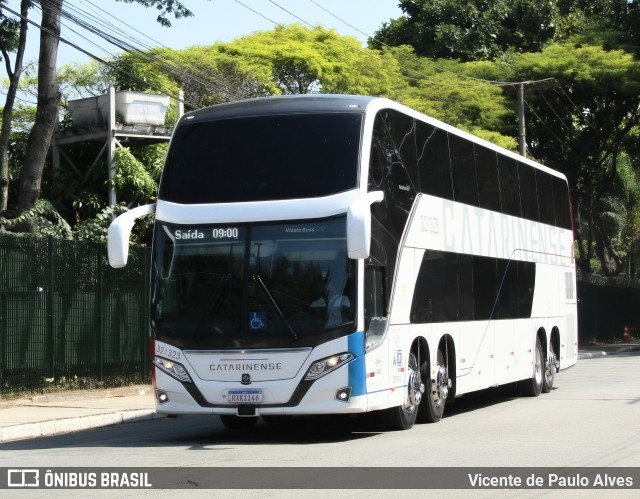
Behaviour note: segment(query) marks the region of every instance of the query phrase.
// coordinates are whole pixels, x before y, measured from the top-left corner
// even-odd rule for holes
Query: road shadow
[[[510,384],[469,393],[462,396],[456,399],[452,402],[448,402],[445,408],[445,412],[443,418],[455,417],[456,415],[479,410],[500,404],[506,403],[518,398],[523,397],[516,383]]]
[[[205,450],[213,451],[246,445],[302,445],[324,443],[339,443],[365,439],[387,432],[382,414],[377,412],[354,416],[305,416],[259,419],[255,427],[242,431],[234,431],[226,429],[217,415],[193,415],[140,421],[52,436],[5,443],[0,444],[0,450],[57,449],[67,447],[98,447],[127,449],[132,446],[149,448],[170,447],[186,447],[193,450]],[[446,405],[444,420],[461,414],[508,402],[520,396],[515,384],[467,394]]]
[[[246,431],[232,431],[225,428],[218,416],[189,415],[177,417],[141,421],[25,440],[1,443],[0,451],[20,450],[37,450],[58,449],[68,447],[99,447],[128,449],[133,446],[153,448],[162,447],[186,447],[194,449],[203,448],[223,450],[224,446],[253,445],[302,445],[318,443],[333,443],[353,441],[374,436],[378,431],[356,431],[355,421],[346,416],[298,417],[268,423],[260,419],[253,429]]]

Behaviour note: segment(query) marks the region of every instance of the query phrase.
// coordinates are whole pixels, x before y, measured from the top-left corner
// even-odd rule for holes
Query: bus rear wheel
[[[414,425],[418,415],[418,411],[422,401],[425,388],[423,381],[427,367],[427,362],[422,362],[419,370],[418,363],[414,351],[409,354],[408,371],[408,382],[407,386],[408,392],[405,404],[404,405],[387,409],[383,412],[385,425],[390,430],[394,431],[411,429]]]
[[[427,383],[427,387],[424,399],[418,410],[417,423],[434,423],[440,421],[444,412],[445,402],[449,393],[449,381],[447,368],[443,351],[440,348],[437,353],[436,375],[433,381],[427,371],[425,379]]]
[[[549,393],[553,386],[555,374],[557,371],[557,355],[551,341],[549,355],[545,362],[544,377],[542,389],[542,393]]]

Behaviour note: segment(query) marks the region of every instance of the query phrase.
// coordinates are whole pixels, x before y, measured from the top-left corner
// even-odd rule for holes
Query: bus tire
[[[404,405],[387,409],[383,411],[383,416],[385,427],[391,431],[410,430],[414,425],[417,418],[419,407],[423,398],[424,386],[422,383],[423,377],[422,373],[423,369],[417,370],[417,361],[414,352],[410,352],[408,364],[409,376],[409,382],[407,388],[409,392],[406,402]],[[426,366],[426,361],[421,365]]]
[[[432,380],[427,369],[422,378],[426,381],[426,390],[421,404],[420,405],[417,418],[418,423],[436,423],[442,418],[444,411],[446,399],[448,395],[448,373],[444,354],[440,348],[437,353],[436,375],[436,379]]]
[[[540,340],[537,336],[536,338],[535,351],[532,376],[531,378],[520,383],[522,392],[525,396],[536,397],[541,394],[544,382],[545,361]]]
[[[545,359],[544,374],[543,384],[542,389],[542,393],[549,393],[553,387],[555,375],[557,367],[557,355],[555,351],[553,346],[553,342],[550,342],[550,352],[548,358]]]
[[[221,415],[220,418],[222,422],[226,429],[233,431],[247,431],[252,429],[255,425],[259,417],[242,417],[226,415]]]

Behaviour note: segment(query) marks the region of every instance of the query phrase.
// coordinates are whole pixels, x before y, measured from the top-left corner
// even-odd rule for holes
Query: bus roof
[[[311,94],[300,94],[298,95],[291,95],[250,99],[225,103],[187,113],[183,116],[182,120],[205,121],[230,118],[236,118],[266,115],[296,113],[306,113],[349,112],[364,113],[368,104],[377,97],[371,97],[348,95]]]
[[[399,111],[468,140],[490,148],[500,153],[562,178],[566,180],[565,174],[485,140],[399,103],[386,98],[366,96],[334,94],[298,94],[278,96],[261,97],[224,103],[186,113],[180,120],[179,124],[234,118],[243,118],[247,117],[297,113],[365,113],[373,102],[373,110],[388,108]]]

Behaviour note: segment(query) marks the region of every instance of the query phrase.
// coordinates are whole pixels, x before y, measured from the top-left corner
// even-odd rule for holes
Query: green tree
[[[159,68],[153,64],[145,62],[142,66],[145,76],[161,70],[174,86],[184,92],[186,105],[191,108],[201,108],[237,99],[269,95],[269,91],[264,83],[254,76],[252,72],[242,67],[238,58],[230,57],[220,51],[221,43],[211,46],[197,46],[178,51],[167,49],[156,49],[145,55],[151,56],[153,60],[163,60],[171,63]]]
[[[43,172],[53,131],[57,123],[57,116],[61,97],[56,73],[57,52],[60,34],[60,20],[64,0],[50,0],[40,5],[42,14],[40,37],[40,50],[38,64],[38,101],[35,119],[29,135],[23,164],[18,180],[15,204],[19,210],[26,211],[34,207],[40,196]],[[148,7],[154,7],[160,12],[157,19],[162,25],[171,26],[168,17],[169,13],[177,18],[193,15],[179,0],[119,0],[128,3],[136,2]],[[26,36],[26,23],[20,29],[20,36]]]
[[[27,21],[27,15],[30,4],[30,0],[22,0],[20,11],[22,18],[18,21],[5,17],[0,9],[0,50],[9,81],[5,103],[2,113],[2,122],[0,130],[0,213],[7,209],[8,205],[9,185],[9,148],[11,136],[15,102],[22,70],[24,53],[26,45]],[[11,59],[10,54],[15,52],[15,58],[12,66]]]
[[[484,77],[494,78],[502,68],[493,62],[491,75],[487,73],[485,63],[439,60],[435,61],[415,55],[409,46],[387,49],[397,60],[407,84],[397,89],[396,99],[406,105],[423,113],[474,134],[508,149],[515,150],[518,145],[510,132],[514,129],[515,117],[511,101],[503,92],[502,87],[478,79]]]
[[[557,11],[554,0],[400,0],[399,5],[405,15],[382,26],[369,41],[371,47],[411,45],[418,55],[436,59],[447,58],[466,60],[482,60],[499,58],[512,51],[521,52],[539,51],[554,36]]]
[[[277,26],[274,30],[258,32],[215,47],[221,56],[231,61],[237,61],[240,71],[252,74],[254,78],[264,86],[264,91],[270,95],[312,93],[348,93],[370,95],[390,95],[401,81],[397,62],[391,55],[363,48],[356,38],[337,34],[334,30],[320,27],[306,28],[296,23],[286,26]]]
[[[572,186],[579,264],[586,272],[591,270],[590,263],[595,250],[602,272],[614,276],[622,269],[611,238],[609,209],[611,205],[609,196],[618,176],[619,165],[624,159],[640,122],[640,65],[631,55],[619,50],[608,51],[596,46],[576,46],[570,43],[552,45],[539,53],[523,54],[513,60],[513,80],[555,78],[558,83],[551,86],[531,86],[525,96],[528,107],[527,133],[530,150],[535,158],[550,166],[566,173]]]

